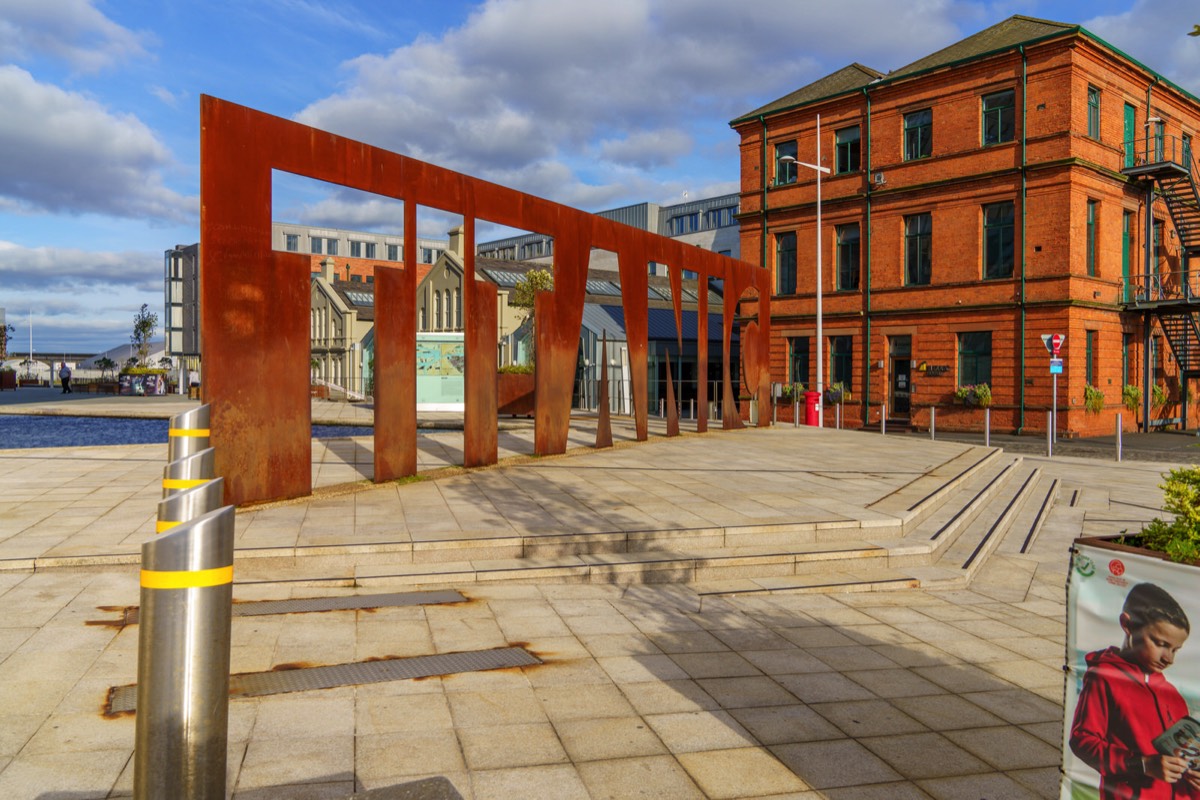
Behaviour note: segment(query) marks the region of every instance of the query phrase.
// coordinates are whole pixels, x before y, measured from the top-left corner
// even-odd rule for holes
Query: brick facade
[[[796,289],[772,296],[771,380],[814,384],[816,172],[800,165],[795,183],[776,183],[776,145],[794,141],[799,161],[814,161],[819,113],[821,162],[835,171],[821,179],[823,298],[826,368],[833,336],[852,336],[851,401],[846,407],[848,425],[878,421],[881,403],[893,400],[893,381],[904,368],[888,351],[910,336],[911,421],[926,426],[932,405],[939,408],[938,427],[978,428],[982,412],[957,404],[953,392],[963,381],[962,334],[991,333],[992,426],[997,430],[1044,431],[1053,386],[1041,333],[1066,333],[1065,368],[1058,381],[1059,427],[1064,435],[1112,434],[1118,411],[1127,430],[1136,429],[1142,410],[1131,413],[1121,405],[1124,381],[1142,387],[1143,314],[1123,308],[1125,284],[1144,270],[1146,183],[1122,175],[1126,104],[1131,105],[1138,137],[1150,115],[1163,119],[1168,141],[1200,131],[1200,102],[1077,27],[1059,25],[1060,31],[963,59],[952,65],[892,74],[853,89],[830,92],[790,106],[768,107],[731,123],[741,136],[741,257],[778,272],[778,237],[796,234]],[[1012,276],[985,279],[985,206],[1011,203]],[[911,285],[906,279],[907,254],[921,239],[906,236],[906,220],[928,213],[931,276],[927,284]],[[984,145],[984,98],[1012,91],[1012,140]],[[860,226],[858,288],[839,290],[837,233],[844,225]],[[1151,212],[1166,233],[1153,256],[1156,271],[1181,270],[1180,250],[1165,203],[1158,201]],[[930,155],[905,160],[905,115],[930,109],[932,144]],[[1159,342],[1160,380],[1172,399],[1151,418],[1180,417],[1180,381],[1167,343]],[[860,168],[837,174],[837,132],[858,125]],[[1105,395],[1100,414],[1084,411],[1088,331],[1093,337],[1092,383]],[[790,375],[789,338],[808,339],[809,374]],[[1089,87],[1099,91],[1099,137],[1089,136]],[[1003,205],[995,205],[990,236],[997,245],[1004,239]],[[1093,236],[1094,268],[1089,275],[1089,229]]]

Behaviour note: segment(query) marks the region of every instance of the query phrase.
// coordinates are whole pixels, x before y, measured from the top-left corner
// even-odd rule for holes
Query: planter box
[[[0,391],[7,390],[17,390],[17,380],[15,372],[4,371],[0,371]]]
[[[43,385],[43,381],[37,379],[22,378],[18,380],[18,385],[21,387],[39,387]]]
[[[535,411],[535,374],[505,373],[497,373],[497,410],[499,415],[504,415],[533,417]]]
[[[1101,776],[1073,753],[1070,745],[1089,660],[1094,663],[1103,651],[1108,664],[1088,681],[1097,689],[1087,697],[1135,695],[1121,694],[1127,686],[1140,693],[1138,702],[1112,703],[1107,709],[1107,740],[1124,745],[1131,717],[1138,717],[1144,724],[1167,730],[1188,713],[1184,698],[1200,698],[1200,660],[1185,647],[1171,665],[1151,682],[1162,681],[1149,692],[1142,670],[1114,654],[1125,646],[1128,633],[1122,626],[1123,607],[1131,589],[1140,584],[1151,583],[1171,596],[1191,621],[1200,621],[1200,566],[1171,562],[1162,553],[1115,542],[1109,538],[1086,537],[1074,540],[1068,584],[1065,714],[1063,744],[1063,797],[1096,795]],[[1087,713],[1092,704],[1084,702],[1079,722],[1090,721],[1093,731],[1101,726],[1096,716]],[[1155,789],[1165,790],[1169,796],[1170,788],[1160,781],[1152,781]],[[1158,738],[1161,730],[1155,729],[1145,734],[1151,739]],[[1153,753],[1149,745],[1138,745]]]

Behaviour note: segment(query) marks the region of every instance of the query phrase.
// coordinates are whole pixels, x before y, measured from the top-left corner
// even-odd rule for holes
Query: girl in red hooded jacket
[[[1119,621],[1125,636],[1122,648],[1111,647],[1086,655],[1087,668],[1075,712],[1069,743],[1073,753],[1101,775],[1100,790],[1101,800],[1174,800],[1184,798],[1200,798],[1200,772],[1189,770],[1187,758],[1158,753],[1152,741],[1188,713],[1187,703],[1162,672],[1174,662],[1175,655],[1189,635],[1190,627],[1186,614],[1170,594],[1152,583],[1134,585],[1128,594]]]

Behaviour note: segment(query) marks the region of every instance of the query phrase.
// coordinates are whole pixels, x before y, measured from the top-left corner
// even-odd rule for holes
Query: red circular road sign
[[[1051,337],[1051,341],[1052,351],[1055,356],[1058,356],[1062,343],[1064,337],[1060,334],[1053,334]]]

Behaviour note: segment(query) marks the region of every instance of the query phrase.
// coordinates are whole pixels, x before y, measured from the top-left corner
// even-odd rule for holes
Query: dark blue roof
[[[671,309],[652,308],[648,310],[648,340],[676,340],[676,330],[674,313]],[[684,341],[694,341],[697,336],[697,311],[685,309],[682,313],[682,333]],[[708,336],[710,341],[721,341],[722,327],[722,315],[709,313],[708,318]],[[625,323],[623,307],[618,305],[606,305],[600,307],[614,320],[621,330],[625,330]],[[738,341],[738,329],[735,325],[732,336],[733,341]]]

